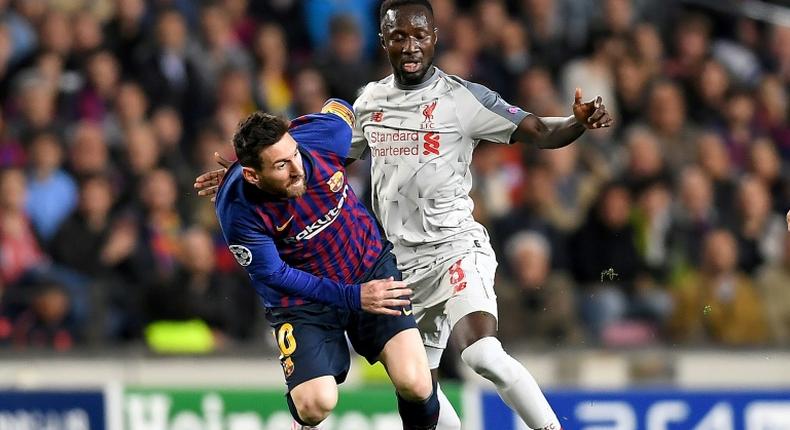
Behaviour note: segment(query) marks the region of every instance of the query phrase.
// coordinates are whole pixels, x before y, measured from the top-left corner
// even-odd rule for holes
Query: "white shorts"
[[[437,367],[441,351],[445,349],[452,329],[459,320],[470,313],[481,311],[489,313],[497,319],[497,306],[494,288],[494,280],[497,262],[492,250],[485,249],[474,250],[425,270],[418,270],[411,272],[404,272],[404,279],[413,291],[412,301],[415,318],[426,348],[429,352],[429,365],[433,368]]]

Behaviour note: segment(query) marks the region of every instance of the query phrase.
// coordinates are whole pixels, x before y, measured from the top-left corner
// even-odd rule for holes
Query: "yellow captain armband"
[[[321,111],[321,113],[331,113],[336,115],[342,119],[352,128],[355,120],[354,112],[342,103],[334,99],[331,99],[326,102]]]

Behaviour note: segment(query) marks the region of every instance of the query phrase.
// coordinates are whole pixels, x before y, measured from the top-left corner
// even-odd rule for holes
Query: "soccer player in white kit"
[[[481,140],[499,143],[526,142],[544,148],[558,148],[571,143],[588,128],[608,127],[613,123],[600,98],[588,103],[581,103],[581,91],[577,90],[573,107],[574,115],[566,118],[540,118],[505,102],[499,95],[483,86],[446,74],[432,65],[437,35],[430,3],[426,0],[385,0],[381,7],[381,43],[389,58],[394,75],[367,85],[353,105],[357,117],[350,156],[359,159],[368,151],[372,157],[372,199],[373,209],[391,242],[405,281],[413,291],[412,304],[434,377],[443,351],[451,335],[461,348],[463,361],[479,374],[494,383],[502,399],[533,429],[559,430],[561,426],[534,379],[522,365],[505,352],[496,336],[497,310],[494,280],[497,263],[486,229],[472,218],[473,200],[468,196],[472,185],[470,165],[474,148]],[[460,428],[460,422],[449,405],[443,404],[439,428]]]

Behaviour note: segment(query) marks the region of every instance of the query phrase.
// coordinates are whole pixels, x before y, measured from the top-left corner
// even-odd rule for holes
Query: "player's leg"
[[[337,404],[338,395],[336,382],[334,376],[325,375],[309,380],[298,385],[291,389],[288,395],[289,409],[298,416],[297,423],[308,428],[317,426],[327,418]]]
[[[461,425],[460,418],[452,405],[442,390],[438,380],[438,368],[444,349],[430,345],[424,345],[432,378],[436,385],[436,390],[440,407],[440,411],[436,429],[439,430],[461,430]],[[449,336],[449,326],[447,330]],[[423,328],[418,326],[421,330]]]
[[[438,420],[440,406],[437,393],[428,368],[426,356],[418,330],[414,327],[399,332],[387,341],[378,358],[385,367],[395,387],[398,400],[398,407],[405,426],[416,429],[434,429]]]
[[[343,327],[347,318],[346,313],[318,304],[300,306],[267,310],[266,316],[273,328],[275,337],[281,353],[280,359],[288,389],[286,400],[292,416],[298,425],[296,429],[308,429],[318,425],[331,413],[337,402],[337,385],[345,380],[350,364],[350,358]]]
[[[561,428],[557,418],[534,378],[524,366],[504,351],[500,342],[497,338],[496,299],[493,288],[493,281],[496,262],[493,257],[482,253],[474,253],[461,260],[454,269],[456,272],[453,279],[462,279],[466,283],[463,288],[456,288],[456,294],[448,300],[445,308],[452,326],[452,337],[461,350],[461,359],[478,374],[492,382],[503,401],[515,411],[530,428],[535,429],[557,430]]]

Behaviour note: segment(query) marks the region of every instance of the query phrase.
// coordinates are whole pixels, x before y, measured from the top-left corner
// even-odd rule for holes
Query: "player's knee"
[[[305,423],[309,425],[317,425],[326,419],[335,407],[337,403],[337,394],[336,390],[320,390],[307,395],[294,397],[293,400],[300,418]]]
[[[420,401],[426,399],[432,395],[433,385],[430,373],[415,366],[416,367],[400,374],[397,381],[393,381],[396,389],[401,397],[409,401]]]
[[[461,355],[464,362],[478,374],[494,383],[496,385],[506,384],[513,376],[513,371],[512,366],[515,361],[504,351],[499,340],[493,337],[486,337],[475,342],[464,350]]]

